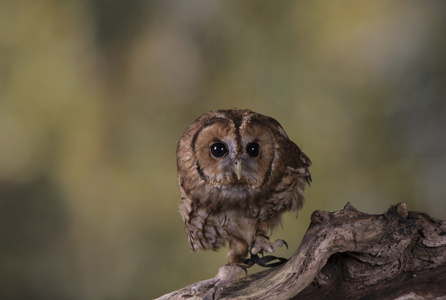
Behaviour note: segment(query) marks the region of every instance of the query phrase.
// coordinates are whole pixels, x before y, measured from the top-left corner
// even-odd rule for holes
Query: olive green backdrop
[[[393,203],[405,201],[409,209],[423,211],[437,218],[446,219],[446,1],[207,1],[32,0],[0,1],[0,299],[150,299],[214,275],[225,260],[226,251],[190,253],[178,209],[179,195],[176,185],[176,143],[188,125],[201,114],[216,108],[248,108],[278,119],[289,135],[312,160],[313,185],[306,191],[307,201],[297,220],[291,213],[285,217],[283,226],[272,237],[287,239],[291,249],[278,251],[277,255],[288,256],[296,249],[314,210],[340,210],[348,201],[364,212],[381,213]]]

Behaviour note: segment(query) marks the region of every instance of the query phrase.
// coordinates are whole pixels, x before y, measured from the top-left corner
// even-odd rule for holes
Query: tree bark
[[[211,286],[197,289],[197,283],[179,290],[163,296],[157,300],[174,299],[212,299],[213,295],[217,299],[385,299],[446,299],[446,221],[437,220],[423,213],[407,211],[406,204],[402,203],[392,206],[382,215],[370,215],[357,210],[348,202],[343,210],[334,212],[316,211],[312,214],[311,223],[299,247],[286,264],[238,279],[222,290],[212,295],[213,290]]]

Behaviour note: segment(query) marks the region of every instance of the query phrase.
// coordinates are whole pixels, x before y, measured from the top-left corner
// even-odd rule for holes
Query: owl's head
[[[288,159],[283,154],[290,151],[293,145],[300,151],[298,147],[290,141],[280,124],[272,118],[247,110],[219,110],[203,115],[190,125],[179,142],[177,152],[178,169],[180,186],[188,193],[192,193],[199,197],[211,194],[228,198],[243,197],[258,191],[264,186],[269,184],[275,173],[284,171],[276,161]]]

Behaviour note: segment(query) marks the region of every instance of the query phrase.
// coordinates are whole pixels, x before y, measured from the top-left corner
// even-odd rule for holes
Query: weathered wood
[[[406,204],[402,203],[390,207],[383,215],[370,215],[357,210],[348,202],[343,210],[333,212],[315,211],[312,216],[310,225],[299,247],[286,264],[235,280],[231,285],[216,293],[215,298],[220,299],[366,299],[446,299],[446,222],[434,219],[423,213],[407,211]],[[212,286],[197,288],[197,283],[163,296],[157,299],[212,299]]]

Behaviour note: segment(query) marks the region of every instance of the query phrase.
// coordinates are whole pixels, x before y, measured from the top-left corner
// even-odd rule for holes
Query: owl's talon
[[[282,247],[284,244],[288,250],[288,245],[285,241],[281,239],[277,239],[274,243],[271,243],[267,237],[259,236],[258,236],[254,242],[252,247],[250,251],[251,255],[256,255],[260,253],[266,252],[267,253],[273,253],[277,248],[278,247]]]
[[[281,239],[277,239],[272,245],[274,250],[278,247],[281,247],[285,245],[285,246],[288,250],[288,245],[286,241]]]

